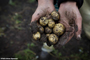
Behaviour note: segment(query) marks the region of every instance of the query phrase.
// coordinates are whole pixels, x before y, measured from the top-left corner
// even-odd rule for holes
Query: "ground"
[[[42,45],[40,42],[37,42],[33,41],[32,37],[32,33],[30,28],[29,26],[31,19],[32,15],[34,12],[37,6],[37,2],[32,2],[35,0],[13,0],[15,1],[8,4],[8,5],[3,8],[0,8],[0,58],[3,57],[15,57],[15,54],[19,52],[19,51],[23,51],[23,50],[27,51],[24,49],[29,49],[35,53],[35,55],[39,55],[41,50],[40,49]],[[64,46],[58,50],[55,50],[51,53],[50,54],[51,56],[49,60],[51,59],[52,60],[61,60],[59,59],[66,60],[89,60],[90,58],[90,41],[86,36],[83,30],[82,33],[82,39],[79,41],[74,38],[74,37]]]

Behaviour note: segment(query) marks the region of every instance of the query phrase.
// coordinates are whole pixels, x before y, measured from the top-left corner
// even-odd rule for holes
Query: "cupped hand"
[[[36,10],[32,16],[32,18],[31,22],[38,20],[39,18],[46,15],[51,13],[51,12],[55,10],[54,3],[53,5],[53,0],[38,0],[38,6]]]
[[[65,45],[68,41],[72,40],[71,39],[74,35],[75,34],[77,39],[81,38],[81,34],[82,22],[82,18],[80,14],[79,10],[76,4],[76,2],[67,2],[60,4],[59,11],[58,11],[60,15],[60,23],[62,23],[66,28],[66,30],[64,34],[60,37],[59,41],[55,46],[55,47],[59,47]]]

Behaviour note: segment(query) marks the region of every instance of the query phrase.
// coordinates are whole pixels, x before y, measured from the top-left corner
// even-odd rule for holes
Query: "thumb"
[[[38,9],[37,9],[33,15],[32,16],[31,23],[34,21],[38,20],[40,17],[44,15],[43,11],[42,11]]]
[[[75,10],[74,8],[75,15],[76,13],[76,18],[74,23],[75,25],[74,24],[75,30],[75,34],[77,39],[80,40],[81,40],[81,36],[82,24],[82,18],[78,8],[76,8]]]
[[[75,26],[76,33],[76,37],[79,41],[81,39],[81,35],[82,25],[82,17],[80,16],[78,16],[75,22],[76,23]]]

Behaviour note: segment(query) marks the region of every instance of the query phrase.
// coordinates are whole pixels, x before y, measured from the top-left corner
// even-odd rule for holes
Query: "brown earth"
[[[31,19],[32,15],[34,12],[37,6],[37,2],[29,3],[28,0],[16,0],[16,1],[15,5],[12,5],[8,4],[3,10],[0,10],[0,28],[2,32],[0,32],[0,33],[4,33],[2,34],[0,34],[0,58],[3,57],[14,57],[13,55],[19,51],[24,50],[22,49],[27,49],[27,44],[33,43],[32,42],[32,33],[29,27],[29,26]],[[62,53],[62,57],[68,57],[73,54],[79,54],[81,49],[82,50],[84,51],[81,54],[83,55],[85,53],[87,54],[86,58],[89,60],[90,58],[90,41],[85,35],[84,30],[82,33],[82,39],[79,41],[74,38],[72,38],[72,40],[64,46],[58,50]],[[34,52],[38,54],[40,53],[40,49],[42,44],[39,42],[40,43],[36,44],[37,49],[35,48],[31,49],[34,51],[36,51]],[[52,60],[56,60],[58,59],[52,56],[51,59]],[[84,58],[86,56],[82,57]],[[82,60],[83,60],[83,59],[79,59]]]

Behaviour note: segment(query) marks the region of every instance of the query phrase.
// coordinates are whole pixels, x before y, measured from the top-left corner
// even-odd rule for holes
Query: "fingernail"
[[[77,40],[81,40],[81,35],[78,35],[77,38]]]

